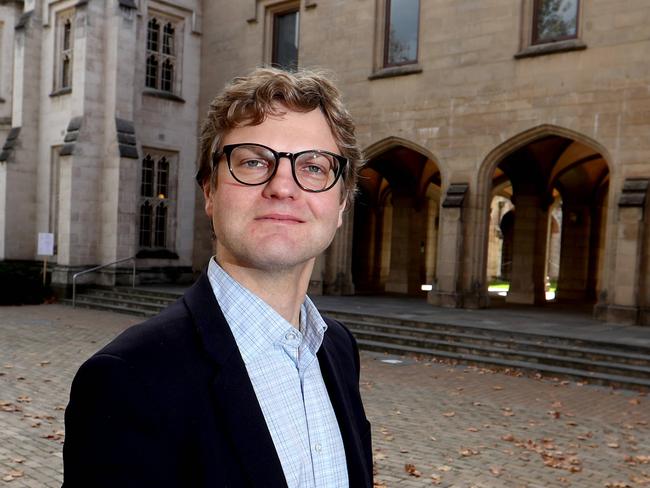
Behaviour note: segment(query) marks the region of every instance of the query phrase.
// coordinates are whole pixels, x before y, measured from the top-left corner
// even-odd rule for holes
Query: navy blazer
[[[207,275],[203,274],[183,297],[157,316],[125,331],[82,365],[73,381],[69,403],[65,413],[64,488],[151,488],[286,487],[286,482],[278,456],[237,345],[212,291]],[[343,438],[350,488],[373,487],[370,427],[364,412],[359,392],[359,358],[356,343],[349,331],[337,321],[325,319],[328,327],[317,357]]]

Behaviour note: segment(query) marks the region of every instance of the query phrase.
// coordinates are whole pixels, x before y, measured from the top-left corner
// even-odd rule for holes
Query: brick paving
[[[574,383],[508,375],[487,370],[400,358],[401,363],[383,362],[391,357],[362,352],[362,394],[373,429],[377,487],[399,487],[441,486],[450,488],[551,487],[650,487],[650,397],[642,394]],[[62,477],[63,409],[67,401],[71,379],[81,362],[126,327],[140,320],[135,317],[52,305],[0,308],[0,487],[59,487]]]

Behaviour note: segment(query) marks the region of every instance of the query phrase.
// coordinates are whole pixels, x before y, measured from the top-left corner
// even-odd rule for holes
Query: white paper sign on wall
[[[54,233],[38,233],[38,255],[43,256],[54,256]]]

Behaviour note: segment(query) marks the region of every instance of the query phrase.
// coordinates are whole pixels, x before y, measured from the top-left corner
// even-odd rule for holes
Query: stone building
[[[211,98],[229,79],[264,63],[332,70],[355,119],[368,163],[362,174],[359,195],[334,243],[319,259],[312,278],[312,291],[332,294],[383,293],[425,297],[430,303],[450,307],[489,307],[488,282],[506,267],[510,288],[506,301],[521,304],[543,304],[548,277],[557,275],[557,302],[590,304],[599,318],[650,325],[650,224],[645,217],[650,176],[650,29],[650,4],[640,0],[438,0],[239,0],[168,2],[111,0],[70,3],[42,1],[26,19],[31,2],[2,2],[2,41],[15,44],[13,93],[0,79],[0,115],[13,102],[11,124],[3,121],[7,148],[0,159],[0,197],[0,259],[34,259],[34,235],[52,214],[47,185],[58,188],[59,273],[145,251],[141,264],[152,269],[201,269],[211,252],[209,227],[203,217],[201,196],[192,183],[198,122]],[[177,191],[167,213],[172,241],[142,249],[143,177],[149,150],[154,161],[174,157],[169,176]],[[176,20],[183,44],[174,65],[183,72],[172,90],[148,88],[147,24],[155,11]],[[75,13],[72,93],[58,94],[55,73],[66,54],[56,46],[57,12],[70,8]],[[55,160],[61,169],[58,187],[49,176]],[[81,191],[72,199],[71,184],[79,179]],[[3,46],[1,63],[10,62]],[[31,56],[42,63],[22,63]],[[153,56],[163,66],[163,53]],[[123,154],[124,141],[133,143]]]
[[[37,259],[37,233],[54,233],[56,247],[53,262],[52,283],[67,286],[74,271],[136,255],[141,280],[191,276],[196,147],[200,62],[200,1],[192,0],[170,2],[121,0],[110,1],[74,0],[30,0],[0,2],[0,124],[3,147],[0,156],[0,259],[28,262]],[[93,278],[107,284],[115,283],[115,271],[111,268]]]

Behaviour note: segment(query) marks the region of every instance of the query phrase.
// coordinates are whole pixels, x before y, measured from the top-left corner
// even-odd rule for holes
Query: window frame
[[[272,24],[271,55],[270,61],[272,66],[282,69],[298,69],[300,58],[300,26],[301,20],[299,3],[294,6],[286,9],[276,11],[271,13],[272,18],[271,21]],[[276,56],[278,45],[277,41],[279,28],[278,17],[295,13],[297,16],[297,34],[298,40],[296,62],[295,66],[291,67],[280,66],[276,60]]]
[[[383,68],[392,68],[410,65],[415,65],[419,63],[419,56],[420,52],[419,48],[420,40],[421,1],[417,0],[418,4],[417,13],[416,51],[414,59],[398,63],[389,63],[389,50],[390,36],[391,14],[391,6],[392,0],[385,0],[384,11],[384,27],[383,50],[383,62],[382,64]]]
[[[55,40],[54,44],[55,48],[53,84],[53,93],[68,93],[72,91],[74,66],[75,22],[75,8],[69,8],[56,13],[55,34]],[[69,45],[66,50],[65,46],[66,28],[69,24]],[[65,73],[66,65],[69,70],[67,82],[66,81]]]
[[[135,219],[135,242],[137,251],[174,251],[176,238],[177,179],[178,165],[178,153],[149,148],[143,148],[144,157],[140,158],[138,177]],[[153,161],[153,170],[151,182],[152,196],[142,195],[144,161],[149,158]],[[149,217],[149,245],[142,245],[142,207],[148,203],[151,209]],[[158,197],[159,175],[159,163],[164,160],[168,163],[166,175],[167,195],[162,199]],[[158,210],[163,205],[166,210],[166,218],[164,238],[164,245],[159,245],[157,241],[158,230],[156,221],[158,214]]]
[[[267,3],[263,3],[264,21],[264,36],[263,59],[264,63],[268,65],[273,65],[275,37],[275,21],[276,15],[280,15],[296,11],[298,12],[298,54],[296,67],[300,67],[300,39],[301,31],[300,27],[302,14],[301,4],[301,0],[291,0],[289,1],[276,1]]]
[[[144,24],[144,73],[143,90],[152,94],[159,94],[168,97],[180,97],[182,84],[182,61],[183,47],[184,19],[155,9],[149,9]],[[159,24],[156,51],[150,49],[149,27],[153,19]],[[171,73],[170,89],[163,88],[163,76],[166,63],[171,63],[172,68]],[[173,31],[171,53],[165,53],[166,26],[172,25]],[[156,63],[155,74],[155,87],[149,85],[150,74],[150,59],[152,55]]]
[[[539,10],[541,6],[540,3],[545,0],[533,0],[533,6],[530,45],[535,46],[570,40],[579,39],[580,35],[580,30],[581,0],[575,0],[577,4],[575,18],[575,35],[563,36],[551,39],[546,39],[540,40],[538,30]]]

